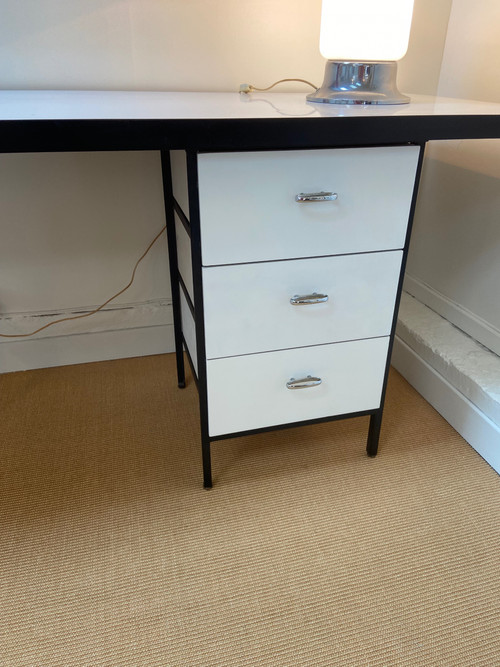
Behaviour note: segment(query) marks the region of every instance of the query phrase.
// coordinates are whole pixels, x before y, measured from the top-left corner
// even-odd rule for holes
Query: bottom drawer
[[[379,408],[389,341],[388,337],[355,341],[301,348],[211,360],[207,361],[209,435],[214,436],[313,419]],[[305,389],[288,389],[286,385],[291,378],[301,379],[308,376],[321,377],[321,384]]]

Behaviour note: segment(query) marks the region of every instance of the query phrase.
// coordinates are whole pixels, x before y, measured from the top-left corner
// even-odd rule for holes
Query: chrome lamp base
[[[330,60],[326,62],[323,86],[315,92],[307,95],[307,101],[334,104],[365,104],[408,104],[411,99],[398,91],[396,82],[397,66],[396,61],[386,62],[368,62],[364,63],[349,61],[343,62]]]

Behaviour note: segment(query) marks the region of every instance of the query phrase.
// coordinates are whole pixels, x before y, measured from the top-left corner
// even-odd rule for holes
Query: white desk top
[[[290,117],[300,118],[339,117],[442,116],[457,115],[500,115],[500,104],[413,95],[411,104],[399,105],[350,106],[307,103],[305,93],[269,93],[265,94],[158,92],[110,91],[68,91],[22,90],[18,91],[0,91],[0,121],[47,120],[154,120],[169,119],[173,120],[232,119],[264,119]]]

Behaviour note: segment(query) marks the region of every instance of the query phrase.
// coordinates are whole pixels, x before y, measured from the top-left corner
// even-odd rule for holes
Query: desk
[[[212,487],[210,442],[264,430],[363,415],[371,416],[366,452],[373,457],[377,451],[389,365],[425,145],[428,140],[500,138],[500,105],[414,96],[410,105],[369,107],[306,104],[304,94],[256,94],[65,91],[0,91],[0,148],[1,152],[128,150],[161,150],[171,271],[179,387],[184,386],[183,345],[187,349],[199,389],[204,487]],[[333,276],[328,296],[320,284]],[[241,302],[251,305],[252,313],[240,308]],[[315,371],[324,362],[325,377]],[[280,302],[268,296],[280,292]]]

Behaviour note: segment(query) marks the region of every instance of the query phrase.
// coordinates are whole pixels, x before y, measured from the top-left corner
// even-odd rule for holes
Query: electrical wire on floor
[[[132,272],[132,275],[128,283],[128,284],[98,307],[88,313],[62,318],[49,323],[29,333],[21,334],[0,334],[0,337],[5,338],[13,338],[30,337],[50,327],[63,322],[80,319],[91,316],[97,313],[127,290],[134,282],[136,272],[139,265],[149,252],[155,243],[165,231],[164,227],[155,237],[151,242],[145,251],[137,261]]]

